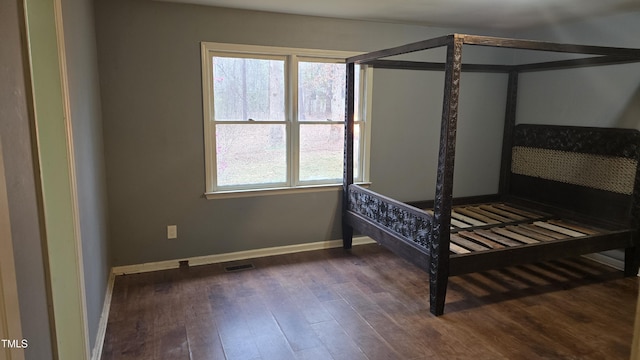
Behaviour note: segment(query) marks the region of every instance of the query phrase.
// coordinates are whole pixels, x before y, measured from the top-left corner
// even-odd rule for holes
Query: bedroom
[[[80,196],[80,209],[95,215],[85,217],[88,223],[82,227],[86,268],[88,317],[91,345],[95,341],[107,280],[111,267],[298,244],[340,239],[339,192],[329,192],[208,201],[203,199],[204,185],[202,118],[199,41],[210,41],[355,51],[374,50],[457,31],[568,42],[638,47],[636,12],[578,21],[562,26],[543,26],[536,29],[514,31],[431,27],[311,17],[141,1],[96,1],[95,6],[99,78],[102,113],[98,116],[80,105],[97,83],[91,52],[84,50],[86,39],[74,37],[93,31],[90,23],[84,22],[92,7],[70,6],[65,16],[69,66],[73,79],[84,82],[70,84],[77,118],[89,119],[82,129],[88,138],[102,136],[92,126],[92,121],[103,124],[106,171],[105,180],[94,179],[102,170],[88,166],[89,159],[79,160],[79,187],[87,192]],[[412,152],[414,144],[423,144],[425,109],[408,106],[419,100],[411,97],[429,91],[441,97],[441,84],[431,89],[419,84],[405,96],[396,95],[394,82],[406,84],[408,76],[389,71],[376,74],[373,97],[395,100],[396,107],[373,108],[370,180],[374,189],[402,200],[431,197],[424,183],[435,183],[431,169],[435,169],[435,162],[427,164],[403,188],[396,185],[401,175],[416,171],[412,161],[400,155]],[[547,119],[561,113],[564,119],[575,119],[582,124],[638,128],[638,80],[627,71],[612,70],[598,78],[584,78],[602,84],[602,92],[587,92],[589,82],[578,87],[585,91],[568,93],[561,78],[547,79],[555,84],[551,92],[547,82],[527,87],[534,99],[568,97],[576,106],[564,107],[563,103],[521,103],[524,114],[536,113]],[[483,98],[468,99],[461,111],[483,114],[483,127],[462,129],[459,134],[460,154],[457,165],[461,178],[480,171],[488,175],[473,181],[457,181],[457,194],[464,195],[490,193],[497,188],[499,149],[505,95],[499,91],[479,92]],[[389,122],[375,120],[398,115],[399,108],[405,112],[406,126],[394,126]],[[166,226],[178,223],[178,241],[166,240]],[[93,186],[109,195],[104,202],[92,198]],[[76,141],[77,152],[88,154],[93,145]],[[505,89],[506,79],[492,77],[497,89]],[[487,81],[468,81],[467,85],[481,89]],[[388,151],[398,144],[398,139],[405,139],[399,152]],[[388,89],[375,89],[377,83],[391,84]],[[316,204],[302,214],[299,210],[310,203]],[[472,141],[475,137],[486,139],[486,144]],[[486,159],[477,160],[478,153],[487,153]]]

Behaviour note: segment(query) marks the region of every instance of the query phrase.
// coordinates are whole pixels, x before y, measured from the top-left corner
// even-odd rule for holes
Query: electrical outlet
[[[167,227],[167,238],[170,239],[176,239],[177,237],[177,225],[170,225],[168,226]]]

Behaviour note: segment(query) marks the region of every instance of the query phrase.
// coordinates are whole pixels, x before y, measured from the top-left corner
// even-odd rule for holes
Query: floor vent
[[[245,264],[232,266],[225,267],[225,271],[228,272],[232,272],[246,270],[255,269],[254,265],[250,263],[249,264]]]
[[[179,268],[184,269],[184,268],[188,268],[189,266],[189,261],[187,260],[181,260],[183,261],[179,261]]]

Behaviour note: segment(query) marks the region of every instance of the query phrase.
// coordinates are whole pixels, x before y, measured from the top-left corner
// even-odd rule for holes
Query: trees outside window
[[[342,179],[345,109],[345,58],[354,54],[295,49],[203,43],[203,81],[206,160],[207,164],[207,193],[278,188],[294,188],[312,185],[337,184]],[[362,115],[366,89],[371,85],[366,83],[366,68],[356,70],[355,159],[355,176],[357,181],[363,181],[364,139],[367,121]]]

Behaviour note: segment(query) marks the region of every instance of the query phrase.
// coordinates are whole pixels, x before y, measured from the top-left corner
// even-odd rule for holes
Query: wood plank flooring
[[[445,314],[439,318],[430,315],[428,304],[428,275],[377,245],[355,246],[349,253],[339,248],[173,270],[122,276],[116,278],[102,359],[169,359],[173,360],[222,359],[326,360],[385,359],[629,359],[639,278],[623,278],[622,273],[583,258],[556,261],[459,276],[450,278]],[[252,263],[256,269],[225,273],[225,266]]]

